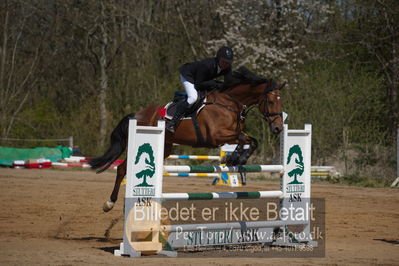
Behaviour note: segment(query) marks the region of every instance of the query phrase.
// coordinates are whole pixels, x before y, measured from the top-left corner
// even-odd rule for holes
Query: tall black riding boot
[[[174,133],[175,129],[175,127],[178,122],[184,115],[189,106],[188,102],[186,101],[182,102],[180,102],[176,107],[176,112],[172,119],[171,120],[166,122],[166,130],[170,131],[170,132]]]

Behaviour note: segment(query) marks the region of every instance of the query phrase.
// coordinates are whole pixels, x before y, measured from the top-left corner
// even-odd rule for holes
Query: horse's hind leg
[[[106,212],[110,211],[114,206],[114,205],[118,198],[118,195],[121,183],[126,174],[127,162],[125,159],[122,164],[120,164],[117,168],[117,174],[113,190],[110,199],[105,202],[103,206],[103,211]],[[173,145],[173,143],[165,143],[165,151],[164,153],[165,157],[169,156],[171,152]]]
[[[120,164],[117,168],[117,174],[113,190],[111,195],[110,200],[106,201],[103,206],[103,211],[106,212],[110,211],[114,206],[114,205],[118,198],[118,195],[121,183],[126,174],[126,170],[127,162],[125,159],[122,164]]]

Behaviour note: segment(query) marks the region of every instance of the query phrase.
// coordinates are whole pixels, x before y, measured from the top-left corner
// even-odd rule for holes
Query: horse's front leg
[[[239,164],[239,159],[241,155],[243,152],[243,144],[239,143],[238,142],[237,146],[233,152],[225,157],[222,161],[222,163],[226,163],[227,166],[234,166]]]
[[[241,133],[240,140],[240,148],[239,157],[237,160],[237,164],[240,165],[245,165],[250,157],[256,149],[258,145],[258,144],[257,140],[251,137],[244,133]],[[240,172],[241,179],[242,185],[246,185],[246,172]]]
[[[117,168],[117,173],[115,182],[113,190],[111,195],[110,200],[106,201],[103,206],[103,211],[106,212],[110,211],[114,206],[114,205],[118,198],[118,195],[121,183],[126,174],[127,161],[125,159],[122,164],[120,164]]]
[[[256,149],[258,145],[257,141],[253,138],[242,132],[241,132],[238,137],[238,144],[234,152],[226,157],[225,160],[227,166],[242,165],[246,164],[246,163],[248,159]]]
[[[242,133],[244,141],[242,142],[244,143],[242,151],[238,159],[238,165],[245,165],[247,162],[249,158],[257,148],[258,146],[258,141],[255,139],[244,133]]]

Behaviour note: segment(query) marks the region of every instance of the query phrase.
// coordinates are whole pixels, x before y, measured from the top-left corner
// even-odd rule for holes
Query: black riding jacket
[[[232,71],[231,67],[223,70],[219,70],[217,58],[207,58],[202,60],[182,65],[179,69],[180,74],[186,79],[191,82],[195,85],[196,89],[209,85],[209,82],[215,82],[212,80],[218,77],[223,76],[225,81],[230,79]]]

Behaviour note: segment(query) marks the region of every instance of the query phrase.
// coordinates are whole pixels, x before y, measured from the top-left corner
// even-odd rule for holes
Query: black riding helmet
[[[224,61],[229,63],[232,64],[234,59],[233,51],[230,47],[226,46],[221,46],[218,51],[216,56],[219,62],[220,61]]]

